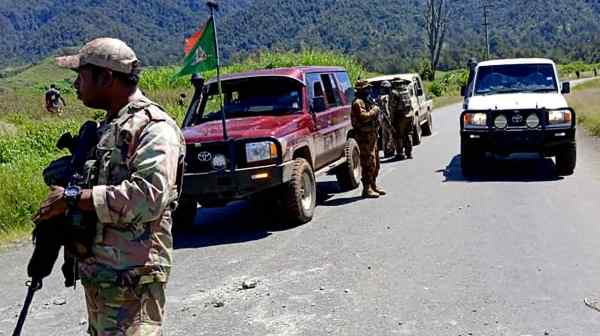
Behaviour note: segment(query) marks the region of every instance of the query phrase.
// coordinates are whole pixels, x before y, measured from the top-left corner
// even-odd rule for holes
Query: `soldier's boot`
[[[372,184],[372,189],[381,196],[385,196],[387,193],[381,188],[377,186],[376,182],[375,180]]]
[[[363,183],[363,188],[362,197],[365,198],[379,198],[380,194],[373,190],[372,183]]]

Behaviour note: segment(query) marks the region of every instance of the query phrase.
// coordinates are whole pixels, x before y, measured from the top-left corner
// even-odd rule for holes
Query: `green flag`
[[[190,38],[186,39],[184,64],[182,69],[178,72],[176,76],[184,76],[211,70],[217,68],[217,53],[215,39],[215,28],[212,16],[205,25]]]

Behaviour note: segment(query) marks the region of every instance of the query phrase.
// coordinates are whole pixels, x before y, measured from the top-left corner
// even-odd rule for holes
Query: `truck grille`
[[[504,110],[502,111],[494,111],[493,116],[492,123],[499,115],[504,115],[507,120],[507,129],[515,129],[528,128],[527,123],[527,118],[532,114],[536,114],[540,121],[541,126],[544,122],[543,114],[536,110]]]
[[[215,171],[212,165],[212,159],[215,155],[219,154],[227,156],[227,147],[225,143],[221,142],[214,143],[205,143],[198,147],[196,144],[187,145],[186,158],[185,157],[186,165],[186,172],[193,173],[205,173]]]
[[[186,162],[186,173],[208,173],[216,171],[212,164],[212,159],[217,155],[224,155],[227,159],[227,169],[231,165],[229,156],[227,143],[223,142],[211,142],[213,143],[192,144],[188,144],[187,147],[185,162]],[[243,146],[236,142],[235,147],[236,168],[240,168],[244,166],[245,158],[245,154],[243,151]]]

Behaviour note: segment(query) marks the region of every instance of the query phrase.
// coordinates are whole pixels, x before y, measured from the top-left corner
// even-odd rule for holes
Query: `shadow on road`
[[[460,155],[455,156],[450,162],[446,168],[435,172],[442,173],[445,178],[444,182],[532,182],[555,181],[564,179],[556,174],[554,164],[552,159],[541,157],[537,155],[529,155],[521,154],[503,158],[498,158],[488,157],[480,163],[480,173],[473,176],[465,177],[463,174],[460,161]]]
[[[362,200],[362,197],[352,197],[331,199],[337,194],[342,193],[339,188],[337,181],[328,181],[324,182],[318,182],[317,185],[318,194],[317,199],[317,205],[320,206],[330,207],[346,205]]]
[[[278,231],[294,229],[281,220],[273,207],[280,206],[276,202],[271,205],[267,204],[254,208],[252,202],[239,201],[222,208],[202,208],[198,210],[194,226],[190,229],[174,233],[174,249],[198,248],[247,242],[266,238]],[[351,203],[361,198],[337,199],[331,200],[335,195],[341,193],[337,181],[318,181],[317,186],[317,206],[336,206]]]
[[[198,248],[221,245],[241,243],[263,239],[271,235],[270,227],[264,222],[260,222],[263,216],[257,215],[248,202],[236,202],[222,208],[200,208],[197,213],[196,219],[193,228],[183,231],[178,231],[174,232],[174,249]]]

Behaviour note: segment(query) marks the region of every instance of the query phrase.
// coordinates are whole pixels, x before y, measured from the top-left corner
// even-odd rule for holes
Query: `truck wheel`
[[[472,176],[476,174],[477,167],[481,162],[483,158],[483,153],[479,150],[473,147],[468,145],[461,141],[461,165],[463,176],[468,177]]]
[[[180,200],[178,205],[173,214],[173,229],[183,231],[190,230],[193,226],[195,220],[198,208],[197,207],[197,202],[188,200]]]
[[[288,222],[287,226],[293,226],[307,223],[312,220],[316,204],[316,186],[315,177],[311,166],[304,158],[296,158],[293,163],[292,174],[291,181],[283,187],[283,208],[284,220]]]
[[[561,176],[568,176],[573,174],[576,166],[576,157],[577,159],[576,150],[576,142],[571,142],[562,149],[556,154],[555,162],[556,170],[557,174]]]
[[[351,138],[345,143],[344,154],[347,161],[336,169],[336,175],[340,189],[343,191],[349,191],[358,187],[360,183],[361,177],[360,152],[358,145],[354,139]]]
[[[432,115],[430,111],[429,110],[427,117],[427,122],[426,124],[422,126],[422,135],[425,136],[431,136],[433,133]]]
[[[420,123],[418,119],[420,117],[416,116],[415,115],[415,119],[416,121],[414,127],[412,137],[413,135],[413,145],[416,146],[421,144],[422,133],[422,129],[420,125]]]

